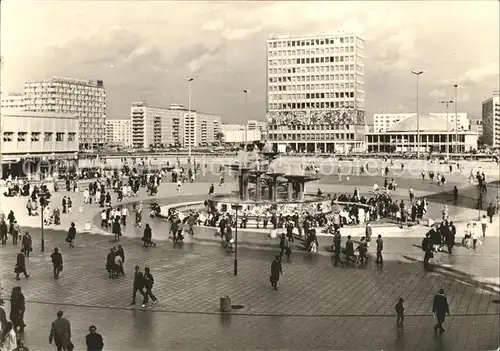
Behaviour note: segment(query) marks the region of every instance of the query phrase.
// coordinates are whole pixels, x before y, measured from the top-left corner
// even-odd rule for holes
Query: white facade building
[[[416,116],[416,113],[381,113],[373,115],[373,124],[375,132],[384,132],[392,128],[397,123],[405,119]],[[449,121],[449,130],[452,131],[456,130],[455,114],[451,103],[449,113],[420,113],[420,122],[424,122],[422,121],[429,116],[442,118]],[[467,113],[462,112],[457,114],[458,130],[462,130],[466,131],[470,130],[470,121]]]
[[[2,170],[2,176],[25,176],[29,174],[38,172],[45,173],[50,172],[52,166],[62,160],[77,160],[79,147],[78,130],[78,120],[76,114],[68,114],[48,112],[37,112],[23,111],[11,109],[7,111],[2,111],[1,122],[1,134],[0,147]]]
[[[9,109],[24,110],[26,106],[24,93],[9,93],[6,95],[2,94],[1,103],[1,108],[4,109]]]
[[[128,148],[132,146],[132,124],[131,119],[123,119],[109,120],[109,118],[106,122],[106,135],[108,144],[125,148]]]
[[[438,116],[430,116],[419,121],[420,137],[420,143],[418,143],[416,131],[417,129],[417,119],[415,115],[412,117],[406,118],[395,124],[385,132],[376,131],[366,133],[366,143],[368,152],[384,152],[388,153],[401,152],[399,153],[408,152],[417,153],[418,149],[424,153],[438,152],[443,153],[462,153],[477,149],[478,134],[468,130],[451,131],[451,129],[447,129],[447,122],[442,118]]]
[[[482,137],[483,133],[483,123],[482,119],[473,118],[472,120],[471,118],[471,131],[477,133],[478,137]]]
[[[102,80],[81,80],[68,78],[53,77],[53,78],[40,81],[31,81],[25,82],[24,88],[26,107],[26,111],[66,113],[72,113],[78,116],[80,140],[80,148],[87,149],[103,147],[106,142],[106,95],[104,86]]]
[[[285,36],[271,37],[267,42],[267,106],[268,140],[276,148],[283,149],[289,146],[296,152],[342,152],[363,150],[364,138],[362,125],[365,125],[364,57],[365,41],[355,35],[342,33],[341,34],[303,37],[293,37]]]
[[[483,140],[484,144],[489,145],[493,147],[500,147],[500,92],[494,91],[492,97],[482,102],[482,110],[483,132]]]
[[[168,108],[156,107],[148,106],[146,101],[133,103],[131,107],[132,135],[132,144],[134,148],[145,149],[152,147],[174,145],[185,147],[194,147],[211,144],[215,142],[221,126],[221,117],[216,115],[198,112],[193,110],[189,111],[179,104],[173,104]]]
[[[248,130],[258,130],[262,132],[265,132],[267,129],[267,124],[265,121],[253,120],[248,120],[247,125]]]
[[[223,124],[221,128],[221,132],[223,133],[224,137],[224,142],[229,143],[250,143],[256,141],[260,141],[261,139],[262,133],[260,129],[250,129],[250,125],[228,124]]]

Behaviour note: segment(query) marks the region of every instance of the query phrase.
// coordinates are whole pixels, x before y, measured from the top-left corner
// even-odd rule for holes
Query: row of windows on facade
[[[320,48],[297,49],[293,49],[273,50],[273,48],[268,49],[268,55],[277,56],[299,56],[297,55],[305,56],[305,55],[309,56],[313,55],[330,54],[343,53],[354,52],[356,46],[352,45],[344,45],[342,46],[332,46]],[[363,45],[357,45],[358,50],[363,50]]]
[[[103,90],[91,91],[73,91],[66,89],[38,89],[24,89],[25,96],[31,96],[46,95],[55,96],[68,95],[76,97],[86,97],[102,99],[106,98],[106,94]]]
[[[56,141],[60,142],[64,141],[66,133],[61,133],[59,132],[55,133],[50,132],[46,132],[42,134],[44,135],[43,142],[52,142],[54,133],[56,135]],[[12,142],[14,139],[14,132],[3,132],[3,142]],[[17,132],[17,142],[26,142],[28,138],[28,132]],[[31,132],[31,142],[39,142],[41,139],[41,134],[43,133],[37,132]],[[76,133],[67,133],[67,141],[72,142],[70,141],[75,141]]]
[[[350,79],[346,82],[340,83],[335,83],[339,85],[335,85],[334,83],[330,83],[324,84],[325,83],[307,84],[292,84],[290,83],[285,86],[282,82],[281,85],[274,85],[268,84],[269,91],[299,91],[312,90],[335,89],[343,89],[343,87],[351,86],[350,84],[352,83],[352,88],[354,88],[354,84],[357,84],[356,87],[361,88],[364,81],[359,79],[354,82],[354,76],[350,83],[349,81]],[[358,89],[361,90],[365,89]]]
[[[355,108],[355,101],[341,101],[339,102],[333,102],[299,103],[269,103],[269,110],[281,110],[302,109],[312,109],[335,108]],[[358,103],[358,108],[362,108],[362,104]]]
[[[268,41],[268,48],[280,48],[302,46],[327,45],[341,44],[354,43],[356,38],[352,37],[341,37],[339,38],[324,38],[304,39],[300,40],[294,39],[288,39],[281,41]]]
[[[36,87],[60,87],[73,89],[96,90],[96,89],[101,90],[105,89],[103,88],[105,87],[100,87],[84,82],[66,83],[58,82],[54,82],[50,81],[52,82],[25,82],[25,87],[33,88]]]
[[[354,140],[354,133],[314,133],[292,134],[277,134],[269,133],[268,136],[269,140],[279,141],[288,140]]]
[[[269,95],[269,99],[277,101],[284,100],[288,100],[292,99],[294,100],[317,99],[325,99],[354,98],[356,93],[352,92],[336,92],[334,93],[313,93],[293,94],[289,94]],[[359,93],[357,97],[360,97]]]
[[[289,125],[274,125],[270,124],[268,129],[271,131],[289,131],[293,130],[302,131],[337,131],[337,132],[341,131],[350,130],[350,124],[311,124]]]
[[[383,135],[367,135],[367,142],[376,143],[413,143],[417,141],[417,135],[397,135],[385,134]],[[425,134],[421,134],[420,137],[421,142],[436,143],[446,143],[446,135],[440,134],[433,134],[429,135]],[[456,134],[450,134],[447,142],[456,142]],[[458,142],[465,142],[465,135],[458,135]]]
[[[302,75],[305,77],[311,76],[311,72],[313,74],[334,72],[357,71],[360,73],[364,73],[364,69],[362,65],[346,64],[337,64],[337,65],[310,67],[274,68],[269,68],[268,72],[269,74],[269,78],[274,78],[275,74],[276,75],[284,76],[283,81],[287,80],[289,81],[297,77],[296,75]]]
[[[324,89],[331,90],[348,89],[352,89],[356,88],[357,91],[364,91],[364,85],[360,83],[350,82],[344,82],[340,83],[325,83],[308,85],[314,87],[309,90],[320,90]],[[307,89],[307,84],[298,85],[294,84],[288,84],[288,90],[305,90],[304,85]],[[269,84],[267,89],[270,91],[275,91],[275,92],[279,91],[279,85]],[[283,87],[282,90],[283,92]]]

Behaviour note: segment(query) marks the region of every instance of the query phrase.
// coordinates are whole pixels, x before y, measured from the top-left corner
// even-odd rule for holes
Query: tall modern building
[[[273,36],[267,42],[267,103],[268,141],[282,152],[288,146],[296,152],[333,152],[362,151],[364,147],[365,101],[364,55],[365,41],[353,34],[342,34],[303,37]]]
[[[214,143],[221,128],[221,116],[199,112],[192,110],[185,109],[183,105],[177,104],[171,104],[169,108],[147,106],[146,101],[134,102],[131,107],[132,135],[132,144],[134,148],[143,149],[161,146],[176,145],[184,147],[194,147]]]
[[[436,117],[444,119],[447,123],[450,131],[454,131],[458,125],[458,131],[462,130],[466,131],[470,130],[470,121],[467,113],[457,113],[457,124],[456,124],[454,111],[451,104],[449,113],[420,113],[420,122],[425,123],[425,118],[432,118]],[[382,113],[373,115],[374,132],[384,132],[389,130],[399,122],[411,117],[416,118],[416,113]]]
[[[482,119],[474,118],[472,118],[471,121],[471,131],[477,133],[478,137],[482,137],[483,133],[483,123]]]
[[[1,102],[1,108],[4,109],[9,109],[24,110],[26,106],[24,93],[8,93],[6,96],[2,95]]]
[[[106,120],[106,137],[108,145],[118,146],[124,148],[128,148],[132,146],[132,123],[131,119],[118,119],[114,120]]]
[[[102,80],[82,80],[67,78],[54,77],[50,79],[39,81],[31,81],[25,82],[25,102],[27,111],[44,112],[70,113],[77,114],[79,126],[80,146],[81,149],[89,149],[103,147],[106,142],[106,95],[104,86]]]
[[[483,132],[483,140],[484,144],[489,145],[493,147],[500,147],[500,91],[494,91],[492,97],[482,102],[482,110]]]

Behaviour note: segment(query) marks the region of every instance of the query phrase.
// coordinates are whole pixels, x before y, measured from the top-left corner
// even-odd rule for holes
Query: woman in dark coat
[[[282,267],[280,259],[280,256],[276,256],[271,265],[271,273],[270,280],[272,288],[273,288],[278,291],[277,285],[278,280],[279,282],[280,275],[282,275],[283,274]]]
[[[113,240],[118,241],[120,240],[121,232],[121,227],[119,222],[119,218],[117,217],[113,223],[112,228],[112,232],[116,238]]]
[[[66,240],[69,244],[70,249],[71,248],[74,248],[74,243],[76,236],[76,231],[75,224],[76,223],[72,222],[68,231],[68,232]]]
[[[142,245],[145,247],[155,246],[156,248],[156,242],[155,244],[152,240],[152,230],[148,223],[146,226],[144,230],[143,238],[142,239],[144,244]]]
[[[11,295],[11,304],[10,319],[12,322],[16,331],[23,333],[26,325],[24,322],[25,304],[25,298],[21,291],[21,287],[18,286],[13,288]]]
[[[114,274],[114,265],[115,263],[116,251],[114,247],[110,249],[110,251],[107,256],[106,265],[106,270],[107,270],[109,274],[109,278],[113,278]]]
[[[24,250],[21,249],[21,252],[18,253],[15,267],[16,279],[16,280],[20,280],[19,276],[22,272],[23,273],[26,279],[30,277],[29,276],[26,271],[26,261],[25,256],[23,252]]]

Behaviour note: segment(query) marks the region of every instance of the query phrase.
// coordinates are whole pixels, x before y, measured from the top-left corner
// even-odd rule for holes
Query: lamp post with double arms
[[[420,125],[419,104],[419,76],[424,73],[423,69],[418,71],[411,71],[412,74],[416,75],[416,106],[417,112],[416,110],[417,118],[417,159],[420,159]]]
[[[439,101],[439,103],[447,105],[446,106],[446,113],[447,127],[446,132],[447,130],[446,137],[446,147],[447,159],[449,162],[449,156],[450,150],[451,144],[452,146],[449,130],[449,104],[451,104],[455,101],[451,100],[448,100],[444,101]]]
[[[237,276],[238,268],[238,211],[242,209],[242,205],[236,204],[232,204],[231,207],[235,212],[236,225],[235,228],[235,245],[234,264],[234,276]]]

